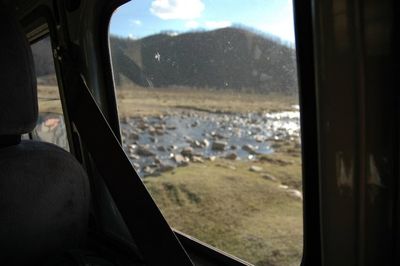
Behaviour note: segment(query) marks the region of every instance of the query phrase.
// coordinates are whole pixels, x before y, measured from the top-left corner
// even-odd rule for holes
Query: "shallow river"
[[[208,113],[193,111],[185,111],[173,113],[164,116],[152,117],[129,118],[121,120],[121,128],[124,149],[138,172],[142,176],[156,173],[162,169],[169,169],[191,160],[201,160],[227,156],[233,159],[253,159],[256,154],[267,154],[273,152],[272,144],[278,140],[299,142],[300,127],[299,122],[299,111],[293,111],[272,113],[222,114]],[[63,118],[59,115],[51,114],[41,114],[35,133],[36,138],[56,144],[67,149],[67,142]]]

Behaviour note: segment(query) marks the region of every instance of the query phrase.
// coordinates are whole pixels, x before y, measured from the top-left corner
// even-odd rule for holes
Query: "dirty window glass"
[[[33,55],[37,79],[38,93],[39,115],[37,125],[31,135],[32,139],[52,143],[66,150],[69,150],[69,148],[60,97],[59,90],[57,83],[51,46],[50,39],[51,38],[47,37],[35,43],[31,47]]]
[[[183,1],[154,0],[150,1],[132,1],[122,6],[114,13],[110,23],[109,42],[124,150],[170,225],[174,228],[233,255],[257,265],[298,265],[301,259],[303,231],[302,218],[301,153],[297,76],[292,1],[187,0]]]

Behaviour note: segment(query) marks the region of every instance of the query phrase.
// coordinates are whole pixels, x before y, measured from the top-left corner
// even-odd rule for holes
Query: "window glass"
[[[188,0],[182,1],[154,0],[150,1],[133,1],[122,6],[114,14],[110,23],[109,43],[118,105],[123,146],[133,165],[171,226],[204,242],[257,265],[298,265],[301,259],[303,235],[302,218],[301,153],[297,74],[293,27],[292,1],[238,0]]]
[[[39,115],[37,125],[32,134],[33,139],[52,143],[66,150],[69,150],[65,124],[60,98],[59,89],[57,83],[51,46],[50,39],[51,38],[47,37],[35,43],[31,47],[33,55],[37,79],[38,93]]]

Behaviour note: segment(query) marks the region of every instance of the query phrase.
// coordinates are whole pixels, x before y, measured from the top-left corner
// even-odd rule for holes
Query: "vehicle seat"
[[[21,135],[32,131],[36,124],[38,115],[36,79],[30,47],[22,30],[11,10],[0,4],[0,32],[1,36],[0,45],[0,265],[42,265],[49,258],[70,250],[78,249],[84,245],[88,219],[90,194],[88,180],[86,173],[82,167],[72,155],[58,147],[51,144],[27,140],[21,140]]]

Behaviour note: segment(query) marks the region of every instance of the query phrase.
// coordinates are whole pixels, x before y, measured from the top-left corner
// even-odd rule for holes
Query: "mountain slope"
[[[224,88],[248,90],[254,90],[260,92],[280,92],[291,93],[297,91],[297,79],[294,49],[288,47],[277,41],[243,29],[233,28],[225,28],[212,31],[186,33],[175,36],[164,34],[158,34],[137,40],[123,39],[111,36],[111,46],[114,72],[118,82],[119,75],[121,74],[138,84],[144,86],[164,87],[173,86],[182,86],[215,88],[220,89]]]

